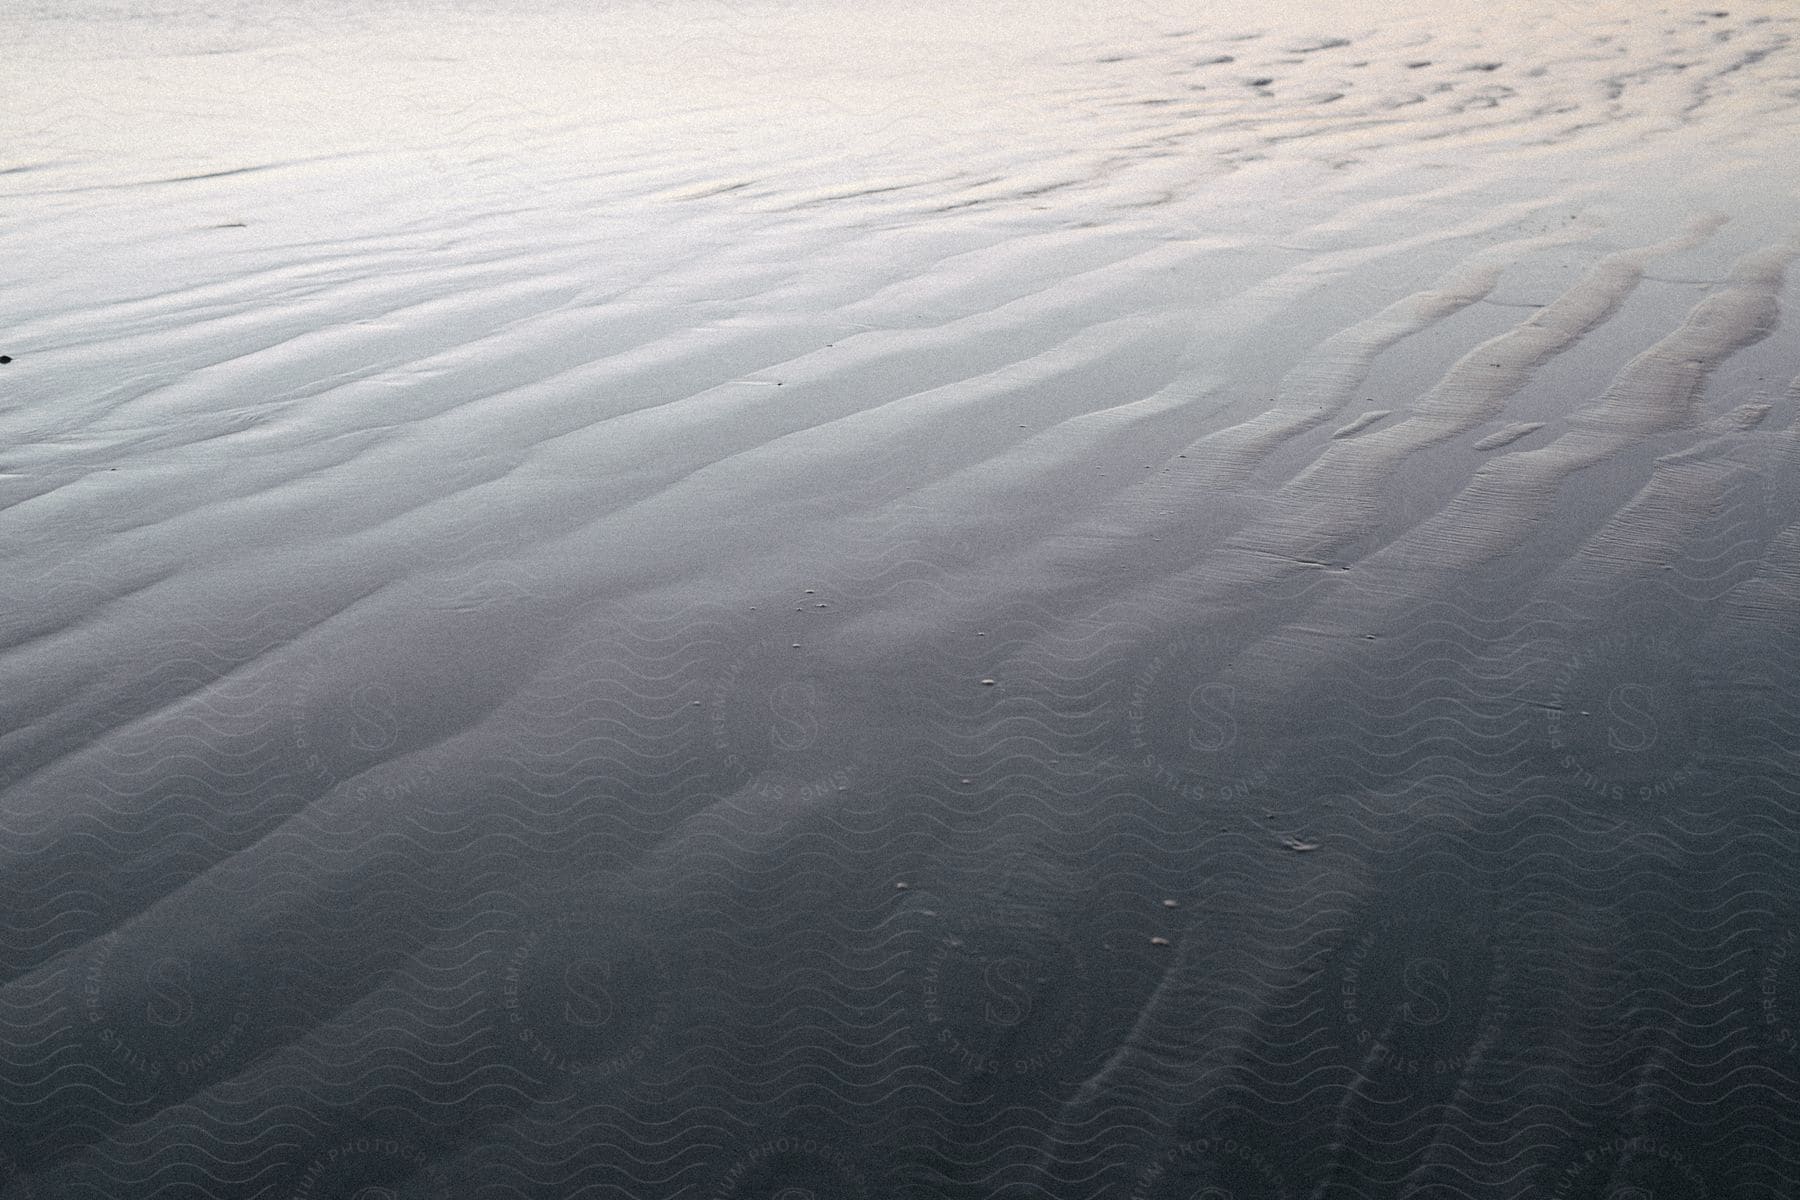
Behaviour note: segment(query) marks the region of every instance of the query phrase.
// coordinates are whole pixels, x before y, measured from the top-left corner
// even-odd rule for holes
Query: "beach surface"
[[[1800,1181],[1800,15],[1789,3],[1013,3],[668,2],[245,0],[32,0],[1,12],[0,447],[0,1197],[850,1200],[1792,1197]]]

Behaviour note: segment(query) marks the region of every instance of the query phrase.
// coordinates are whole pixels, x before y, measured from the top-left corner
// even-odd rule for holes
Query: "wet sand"
[[[0,15],[11,56],[0,99],[18,129],[0,157],[0,723],[0,1196],[959,1198],[1784,1196],[1800,1185],[1800,324],[1800,14],[1773,0],[1713,7],[1301,4],[1200,15],[1160,0],[1108,10],[806,5],[246,5],[202,15],[84,1]]]

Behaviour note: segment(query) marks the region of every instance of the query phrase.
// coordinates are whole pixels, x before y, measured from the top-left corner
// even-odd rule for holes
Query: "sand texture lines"
[[[1278,0],[1267,5],[497,0],[488,5],[62,0],[0,12],[0,708],[0,1196],[228,1200],[1176,1200],[1787,1198],[1800,1193],[1800,39],[1800,12],[1777,0],[1723,6]]]

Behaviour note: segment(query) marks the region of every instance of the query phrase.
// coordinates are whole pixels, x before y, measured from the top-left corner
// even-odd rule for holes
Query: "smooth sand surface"
[[[0,354],[0,1158],[0,1197],[572,1197],[913,1200],[1793,1196],[1800,1170],[1800,12],[1786,3],[1020,4],[397,2],[41,2],[0,12]]]

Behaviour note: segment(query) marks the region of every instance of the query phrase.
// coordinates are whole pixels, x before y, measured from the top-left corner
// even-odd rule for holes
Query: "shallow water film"
[[[0,19],[0,924],[0,1197],[418,1200],[1342,1200],[1792,1198],[1800,1186],[1800,12],[1787,3],[1198,3],[450,0],[18,0]]]

